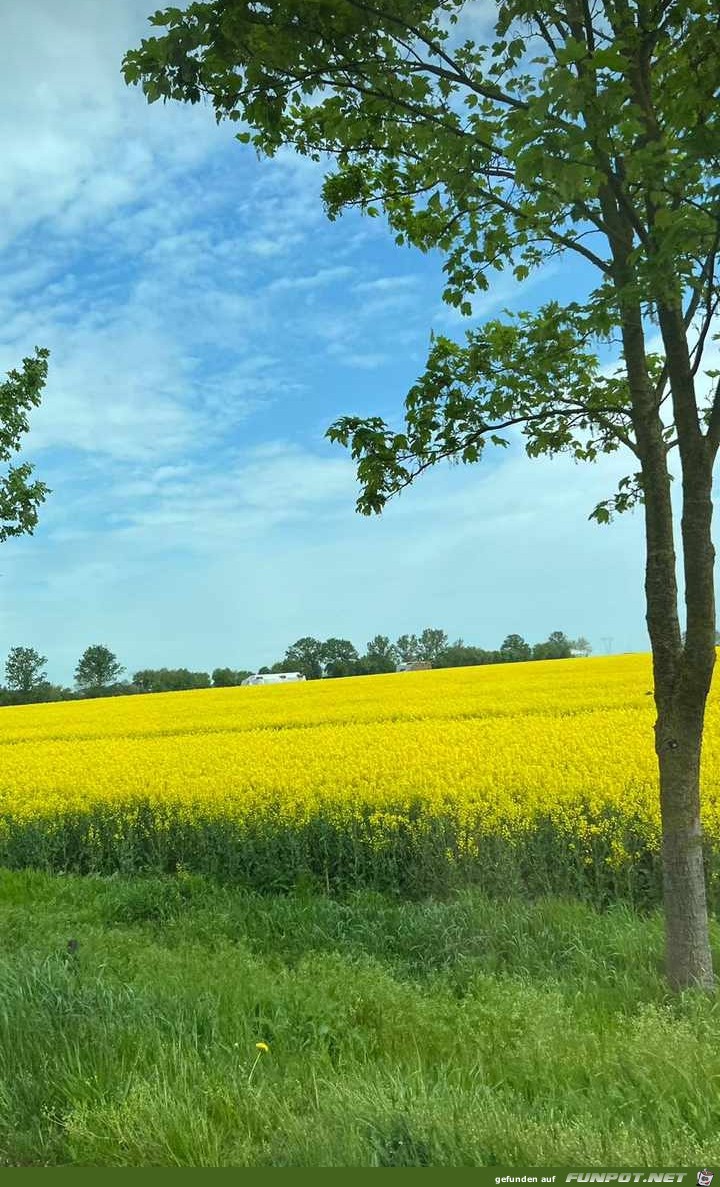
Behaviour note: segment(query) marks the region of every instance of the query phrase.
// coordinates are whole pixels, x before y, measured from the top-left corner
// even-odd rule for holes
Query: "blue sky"
[[[642,590],[643,539],[640,515],[626,516],[607,529],[588,522],[588,513],[633,466],[622,454],[583,468],[566,459],[530,461],[519,451],[490,456],[478,466],[437,468],[376,518],[357,516],[354,468],[344,449],[324,441],[326,427],[344,412],[397,417],[409,387],[424,367],[431,329],[458,337],[477,320],[581,292],[583,279],[568,260],[520,286],[501,276],[466,320],[442,302],[442,257],[397,247],[384,221],[351,212],[330,224],[319,200],[324,168],[286,151],[261,162],[203,107],[151,106],[119,77],[122,54],[147,33],[148,0],[11,1],[5,9],[0,61],[3,180],[0,196],[0,370],[6,370],[38,344],[51,349],[50,374],[42,406],[33,416],[25,453],[53,490],[34,536],[7,542],[0,557],[1,661],[12,645],[33,645],[48,657],[49,677],[69,684],[80,653],[91,643],[106,642],[127,667],[254,667],[273,662],[301,634],[350,637],[360,649],[371,636],[441,626],[454,637],[492,648],[513,630],[535,643],[556,628],[587,636],[597,652],[647,649]],[[470,3],[467,28],[484,10]]]

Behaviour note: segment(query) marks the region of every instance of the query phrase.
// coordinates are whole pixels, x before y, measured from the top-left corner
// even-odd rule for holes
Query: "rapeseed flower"
[[[586,861],[622,866],[640,845],[658,851],[660,830],[649,655],[551,661],[311,682],[284,687],[232,688],[4,708],[0,715],[0,859],[49,860],[47,854],[75,852],[78,868],[132,867],[139,852],[148,864],[182,839],[184,867],[194,831],[228,829],[286,862],[289,844],[300,862],[303,838],[321,826],[337,837],[348,835],[350,850],[367,847],[375,863],[437,859],[451,867],[462,861],[482,862],[489,840],[528,846],[540,828],[550,828]],[[703,761],[703,815],[707,843],[720,848],[720,711],[715,690],[709,701]],[[215,857],[198,841],[191,868],[211,868]]]

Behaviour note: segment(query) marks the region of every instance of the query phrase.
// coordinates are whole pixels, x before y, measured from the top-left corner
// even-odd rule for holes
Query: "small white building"
[[[248,677],[241,682],[241,686],[271,685],[298,682],[306,680],[305,674],[297,672],[287,672],[285,673],[275,673],[255,674]]]
[[[432,668],[432,663],[427,661],[409,661],[397,665],[396,670],[398,672],[405,672],[431,670]]]

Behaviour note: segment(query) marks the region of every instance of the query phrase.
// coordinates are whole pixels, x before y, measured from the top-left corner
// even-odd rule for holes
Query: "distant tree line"
[[[301,672],[308,679],[332,678],[390,673],[396,671],[398,664],[416,661],[431,663],[434,668],[441,668],[567,658],[591,653],[590,644],[583,638],[571,640],[561,631],[554,631],[546,641],[531,646],[518,634],[510,634],[497,650],[487,650],[466,644],[461,638],[450,644],[447,634],[439,629],[427,628],[419,634],[403,634],[393,643],[387,636],[377,635],[368,642],[364,654],[360,655],[350,640],[333,637],[323,642],[311,636],[303,637],[288,647],[282,660],[259,669],[260,673]],[[217,668],[211,673],[180,668],[143,669],[134,673],[130,682],[119,679],[125,670],[111,650],[103,644],[94,644],[87,648],[78,662],[74,675],[75,687],[71,689],[49,682],[45,669],[47,658],[31,647],[17,646],[10,649],[5,666],[6,685],[0,688],[0,705],[22,704],[112,696],[237,686],[252,672],[244,669]]]
[[[360,655],[350,640],[332,637],[323,642],[313,637],[302,637],[288,648],[283,659],[268,667],[259,668],[260,673],[277,673],[285,671],[297,671],[312,679],[380,674],[394,672],[399,664],[417,661],[431,663],[433,668],[441,668],[565,658],[589,654],[592,648],[584,638],[571,640],[561,631],[554,631],[545,642],[529,645],[520,634],[509,634],[497,650],[487,650],[467,644],[462,638],[450,643],[447,634],[441,629],[427,628],[419,634],[403,634],[393,644],[388,636],[378,635],[368,642],[365,653]]]
[[[240,684],[251,671],[217,667],[213,673],[191,671],[185,668],[173,669],[167,668],[139,670],[129,682],[119,679],[125,670],[111,650],[103,644],[94,644],[86,649],[78,663],[74,674],[75,688],[68,688],[48,681],[45,666],[48,660],[33,647],[17,646],[10,649],[5,666],[6,686],[0,686],[0,705],[7,705],[82,699],[90,697],[128,695],[143,693],[177,691],[213,687],[224,687]]]

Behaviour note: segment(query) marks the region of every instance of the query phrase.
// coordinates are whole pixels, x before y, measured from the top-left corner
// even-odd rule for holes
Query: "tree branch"
[[[684,315],[685,330],[689,328],[702,300],[706,284],[708,288],[706,298],[709,302],[712,292],[717,254],[720,249],[720,221],[719,221],[711,248],[704,261],[697,284]]]
[[[489,87],[478,84],[444,51],[442,47],[423,34],[420,29],[384,10],[377,9],[359,0],[346,0],[350,5],[358,10],[380,18],[397,25],[411,33],[435,55],[450,66],[453,73],[445,72],[445,77],[463,84],[476,93],[492,101],[496,101],[520,110],[528,110],[528,104],[506,93],[499,87]],[[439,69],[428,65],[427,69],[434,73]]]
[[[718,379],[714,394],[713,399],[706,437],[713,458],[720,445],[720,379]]]
[[[589,249],[580,244],[578,240],[574,240],[549,227],[538,231],[538,237],[548,239],[580,254],[607,276],[613,275],[611,265]],[[494,204],[517,219],[523,221],[530,221],[529,216],[525,215],[520,209],[500,196],[486,190],[479,190],[480,194],[487,199],[490,204]]]

